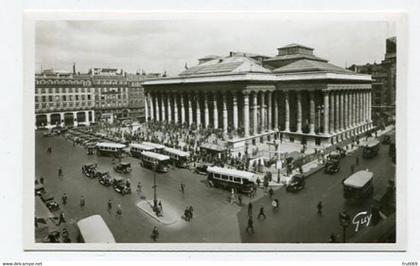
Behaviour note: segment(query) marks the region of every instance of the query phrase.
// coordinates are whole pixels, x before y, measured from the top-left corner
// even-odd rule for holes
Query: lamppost
[[[153,210],[157,215],[158,211],[157,194],[157,190],[156,177],[156,172],[158,163],[156,162],[153,163],[154,169],[154,181],[153,185],[154,193],[153,206]]]
[[[343,210],[343,211],[339,213],[339,221],[342,228],[342,235],[343,233],[342,239],[343,243],[346,243],[346,228],[349,226],[350,222],[350,217],[347,213],[346,210]]]

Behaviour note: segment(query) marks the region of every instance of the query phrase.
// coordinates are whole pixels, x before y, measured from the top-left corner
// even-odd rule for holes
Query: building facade
[[[145,93],[145,114],[148,120],[193,124],[208,128],[219,128],[230,136],[229,144],[234,149],[242,147],[246,142],[278,136],[287,141],[327,146],[361,134],[371,128],[370,100],[371,96],[371,79],[369,75],[362,75],[331,64],[326,60],[315,56],[312,49],[295,43],[278,49],[278,55],[273,57],[251,54],[231,52],[227,57],[210,56],[199,60],[199,64],[186,70],[175,77],[163,78],[143,82]]]
[[[129,119],[141,122],[145,121],[144,114],[144,95],[141,83],[145,79],[158,77],[158,74],[129,74],[125,73],[121,70],[110,68],[94,68],[85,74],[76,73],[74,65],[73,72],[47,70],[35,76],[35,102],[36,128],[49,128],[57,126],[70,126],[89,125],[94,122],[102,120],[111,123],[117,120],[122,120]]]
[[[386,51],[384,59],[381,63],[377,64],[377,63],[361,65],[353,65],[349,67],[349,69],[358,73],[368,74],[372,75],[372,118],[374,122],[379,124],[383,122],[386,123],[390,122],[395,114],[396,94],[396,37],[386,39]]]

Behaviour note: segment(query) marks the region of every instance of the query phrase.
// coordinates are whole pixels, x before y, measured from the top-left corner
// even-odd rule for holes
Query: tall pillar
[[[232,96],[232,101],[233,117],[233,127],[235,130],[238,129],[238,112],[237,99],[237,95],[235,92]]]
[[[145,120],[147,123],[149,115],[148,104],[149,106],[148,99],[148,93],[145,93],[144,106]]]
[[[343,91],[339,91],[340,99],[340,131],[343,131],[345,127],[344,126],[344,95]]]
[[[155,99],[156,101],[155,107],[156,113],[156,121],[160,121],[160,112],[159,99],[159,95],[156,95]]]
[[[348,105],[349,107],[348,95],[348,91],[343,91],[344,99],[344,128],[345,130],[349,128],[349,115],[348,117],[349,110]]]
[[[309,120],[310,134],[315,134],[315,106],[314,91],[310,91],[309,95],[310,97],[310,118]]]
[[[353,91],[349,91],[350,103],[350,109],[349,111],[350,117],[349,119],[350,127],[351,129],[354,125],[354,106]]]
[[[228,120],[227,103],[227,98],[226,94],[223,94],[222,99],[222,103],[223,125],[223,130],[226,134],[227,132],[228,124]]]
[[[285,106],[285,131],[288,132],[290,131],[290,114],[289,97],[289,92],[287,91],[284,92]]]
[[[269,91],[267,93],[267,128],[268,130],[272,130],[273,126],[272,119],[272,93],[273,92]]]
[[[48,114],[46,114],[47,122],[47,127],[51,126],[51,114],[46,113]]]
[[[150,98],[150,120],[152,120],[153,121],[155,116],[154,115],[154,110],[155,112],[154,105],[154,98],[153,94],[149,94]]]
[[[329,130],[329,93],[328,91],[324,91],[324,130],[324,134],[328,134]]]
[[[336,91],[334,94],[335,108],[335,132],[339,132],[340,130],[340,95],[340,91]]]
[[[77,113],[78,112],[73,112],[73,124],[76,128],[78,126]],[[48,115],[47,117],[47,122],[48,122]],[[50,122],[48,123],[49,124],[50,124]]]
[[[161,96],[161,120],[165,122],[166,120],[166,94],[162,93]]]
[[[243,109],[244,119],[244,131],[245,137],[248,137],[249,135],[249,100],[249,95],[248,93],[244,93],[243,96],[244,101],[243,104],[244,111]]]
[[[330,92],[330,102],[329,117],[330,115],[329,124],[329,131],[331,134],[335,133],[335,99],[333,93],[334,92]]]
[[[274,126],[272,127],[277,130],[279,126],[279,122],[278,117],[279,119],[278,100],[278,93],[276,92],[275,91],[273,95],[274,99],[274,120],[273,118],[274,122]]]
[[[188,108],[188,125],[191,125],[193,123],[192,106],[192,100],[191,102],[192,94],[191,96],[188,92],[186,96],[187,96]]]
[[[172,93],[168,93],[167,96],[167,120],[169,124],[172,120],[172,104],[171,99]]]
[[[196,120],[197,128],[201,123],[201,116],[200,99],[200,95],[198,92],[196,95]]]
[[[264,132],[266,128],[266,124],[265,109],[265,92],[261,92],[260,95],[260,110],[261,128],[261,132]]]
[[[184,96],[182,93],[180,96],[180,105],[181,111],[180,109],[181,113],[181,124],[184,124],[185,122],[185,111],[184,100]]]
[[[60,126],[63,127],[64,125],[64,112],[61,112],[60,115]],[[95,122],[94,110],[93,112],[92,110],[92,122]]]
[[[85,125],[89,126],[90,125],[89,118],[89,111],[85,111]]]
[[[214,119],[213,126],[215,128],[219,128],[218,119],[218,112],[217,107],[218,109],[217,102],[217,95],[215,92],[213,95],[213,121]]]
[[[364,92],[364,122],[365,124],[368,120],[368,92],[366,89]]]
[[[173,98],[174,106],[174,121],[176,125],[178,122],[178,105],[177,98],[178,98],[176,93],[173,94],[174,100]]]
[[[257,113],[258,107],[257,98],[258,94],[256,93],[254,93],[253,96],[253,131],[254,131],[253,135],[255,135],[259,132],[257,130],[258,124],[258,120]]]
[[[357,93],[357,121],[359,126],[361,123],[361,119],[362,121],[361,116],[362,112],[361,111],[361,94],[359,90]]]
[[[207,94],[204,94],[204,125],[207,129],[209,125],[209,113],[208,102],[208,98]]]
[[[297,91],[296,93],[297,105],[297,133],[302,133],[302,112],[301,95],[301,91]]]
[[[372,100],[371,98],[372,92],[370,89],[368,92],[368,122],[371,123],[372,121],[371,117],[372,111]]]

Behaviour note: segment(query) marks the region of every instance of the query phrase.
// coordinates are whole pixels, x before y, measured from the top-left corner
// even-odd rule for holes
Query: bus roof
[[[165,146],[160,144],[149,142],[142,142],[142,144],[153,147],[157,149],[164,149],[165,147]]]
[[[180,150],[172,148],[167,147],[166,146],[164,150],[169,153],[177,155],[183,157],[189,157],[189,152],[187,152]]]
[[[148,145],[136,143],[132,143],[131,145],[130,143],[130,147],[132,147],[142,150],[153,150],[156,148]]]
[[[245,178],[247,179],[255,182],[256,180],[255,174],[250,172],[233,169],[218,167],[208,167],[207,170],[208,172],[226,175],[236,177]]]
[[[373,147],[374,147],[380,144],[380,142],[376,139],[372,139],[374,140],[369,140],[366,144],[365,146],[370,148]]]
[[[83,238],[86,243],[115,243],[114,237],[112,233],[101,216],[99,215],[93,215],[86,218],[82,219],[77,222],[77,225]]]
[[[105,147],[116,148],[121,149],[125,147],[126,147],[126,145],[117,143],[108,143],[104,142],[102,143],[98,143],[97,142],[96,147]]]
[[[160,161],[168,160],[171,158],[168,156],[164,155],[153,152],[146,151],[142,151],[144,152],[141,152],[142,155],[156,159]]]
[[[355,173],[343,181],[344,185],[351,187],[357,188],[361,188],[373,178],[373,173],[366,170],[362,170]]]

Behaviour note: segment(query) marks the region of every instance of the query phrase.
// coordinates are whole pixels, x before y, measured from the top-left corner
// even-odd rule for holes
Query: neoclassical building
[[[233,148],[242,146],[245,141],[252,141],[280,136],[285,141],[296,142],[327,146],[361,134],[371,128],[371,75],[359,74],[329,63],[325,60],[314,55],[313,48],[292,44],[278,49],[278,56],[271,57],[253,54],[232,52],[227,57],[209,56],[199,59],[199,64],[185,70],[177,76],[144,81],[143,85],[145,92],[145,116],[149,120],[194,124],[206,127],[220,128],[230,136],[229,142]]]

